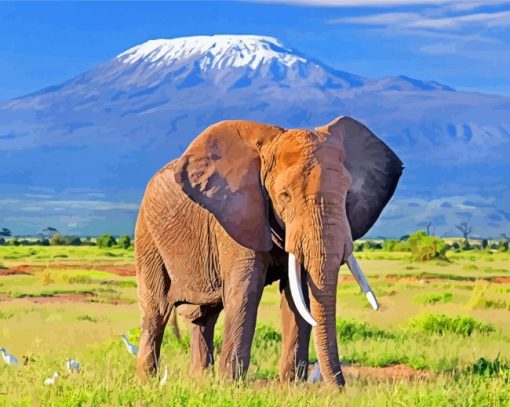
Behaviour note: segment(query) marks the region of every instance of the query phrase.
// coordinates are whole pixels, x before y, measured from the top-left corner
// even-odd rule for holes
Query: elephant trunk
[[[289,282],[294,302],[298,311],[305,320],[315,327],[313,335],[321,372],[326,382],[339,386],[343,386],[345,382],[341,369],[338,353],[336,330],[336,295],[339,269],[344,257],[350,254],[352,247],[348,225],[343,221],[344,217],[328,218],[320,215],[318,227],[306,229],[310,232],[306,237],[302,235],[303,227],[287,229],[286,249],[289,253]],[[306,279],[309,292],[311,314],[302,298],[299,274],[300,270],[300,260],[304,264],[307,274]],[[295,238],[298,233],[302,236],[299,240]],[[296,274],[296,279],[291,275]]]
[[[313,336],[316,350],[322,374],[326,382],[340,386],[345,384],[344,378],[341,369],[338,350],[336,330],[336,296],[338,276],[338,271],[343,254],[332,256],[334,259],[325,259],[316,266],[309,266],[308,281],[311,313],[317,321]]]

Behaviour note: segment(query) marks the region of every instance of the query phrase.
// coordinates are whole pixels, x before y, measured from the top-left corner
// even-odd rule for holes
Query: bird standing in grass
[[[44,385],[54,385],[56,383],[57,379],[59,376],[58,372],[55,371],[51,377],[44,380]]]
[[[125,344],[127,349],[129,353],[133,355],[137,355],[138,349],[138,347],[130,342],[124,334],[120,334],[122,335],[119,335]]]
[[[8,353],[6,349],[4,348],[0,348],[0,353],[5,363],[9,365],[19,365],[19,362],[17,358],[13,355]]]
[[[79,373],[81,368],[80,365],[80,363],[73,359],[67,358],[66,361],[66,366],[69,373]]]
[[[321,374],[320,367],[318,362],[316,362],[313,367],[311,372],[308,377],[308,382],[311,383],[316,383],[321,381]]]
[[[160,381],[159,386],[162,387],[167,383],[168,379],[168,366],[165,366],[164,374],[163,375]]]

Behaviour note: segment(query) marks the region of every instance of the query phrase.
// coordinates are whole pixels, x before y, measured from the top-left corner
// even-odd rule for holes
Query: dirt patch
[[[502,284],[510,284],[510,277],[494,277],[490,279],[490,282]]]
[[[348,365],[342,364],[342,370],[346,379],[346,385],[348,386],[354,380],[367,380],[388,381],[392,382],[397,381],[405,381],[428,380],[438,376],[438,374],[430,371],[413,369],[412,367],[402,364],[385,367],[373,367],[354,365]],[[266,387],[278,382],[278,379],[259,378],[252,381],[256,385],[254,386]],[[311,386],[324,383],[321,378],[320,383],[310,384]],[[313,369],[313,365],[310,363],[310,374]]]
[[[23,300],[38,304],[42,304],[64,302],[72,302],[76,303],[83,302],[90,302],[90,299],[94,297],[93,295],[89,294],[55,294],[51,296],[31,297],[23,297],[19,300]]]
[[[134,265],[125,265],[123,266],[107,266],[109,267],[104,266],[100,266],[94,267],[94,269],[98,270],[112,273],[121,276],[125,277],[134,276],[136,275],[136,271]]]
[[[84,303],[98,303],[114,305],[125,305],[132,304],[134,301],[123,299],[102,299],[93,294],[85,293],[64,293],[60,294],[56,293],[56,294],[41,296],[28,296],[16,298],[13,298],[8,295],[0,294],[0,302],[26,301],[37,304],[59,303],[63,302]]]
[[[0,276],[21,275],[30,275],[32,274],[27,271],[21,270],[15,268],[13,269],[0,269]]]
[[[504,276],[483,277],[468,279],[469,278],[463,279],[437,278],[433,277],[406,277],[388,276],[384,277],[386,281],[393,282],[404,282],[424,284],[437,283],[452,282],[467,283],[473,283],[477,281],[487,281],[491,283],[500,284],[510,284],[510,277]]]
[[[95,270],[107,272],[121,276],[136,276],[135,268],[133,264],[120,265],[110,264],[89,265],[81,263],[50,263],[43,265],[26,265],[26,264],[14,266],[9,269],[0,269],[0,276],[5,274],[1,272],[9,271],[13,274],[33,274],[34,272],[43,271],[49,268],[54,269],[74,269]]]
[[[355,378],[366,378],[382,380],[424,380],[429,379],[435,376],[433,372],[422,370],[416,370],[409,366],[402,364],[396,365],[385,367],[377,367],[357,366],[353,365],[349,366],[345,365],[341,367],[345,375]]]

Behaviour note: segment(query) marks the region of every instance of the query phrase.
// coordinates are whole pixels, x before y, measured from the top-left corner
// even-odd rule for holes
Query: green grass
[[[342,267],[337,299],[337,329],[340,356],[344,363],[383,368],[401,364],[432,373],[430,378],[410,381],[368,376],[347,376],[347,388],[340,393],[322,384],[286,384],[277,382],[282,340],[280,325],[278,283],[265,288],[259,309],[259,316],[252,349],[252,361],[246,382],[239,384],[221,381],[216,375],[195,379],[188,378],[189,340],[186,323],[181,320],[182,342],[178,342],[169,329],[164,336],[161,365],[169,367],[170,378],[166,387],[160,389],[157,382],[141,383],[134,376],[134,358],[126,352],[117,335],[126,332],[132,341],[138,343],[140,311],[136,303],[136,282],[134,277],[123,277],[94,267],[128,265],[133,261],[133,250],[113,249],[103,250],[93,247],[0,247],[0,264],[7,268],[28,264],[36,266],[31,275],[0,276],[0,344],[19,357],[27,354],[33,361],[17,369],[0,363],[0,406],[22,405],[93,406],[131,405],[208,406],[339,406],[391,406],[510,405],[510,311],[507,306],[510,284],[494,283],[494,276],[508,276],[509,253],[468,252],[448,255],[452,263],[409,263],[409,253],[367,251],[357,254],[361,265],[382,305],[380,311],[374,312],[347,271]],[[61,294],[88,294],[87,299],[96,302],[60,302],[54,297],[51,302],[36,303],[40,296],[57,297]],[[65,369],[65,357],[75,357],[82,365],[82,374],[69,376]],[[62,375],[59,385],[49,388],[41,383],[56,370]],[[216,351],[221,349],[223,320],[220,316],[214,342]],[[313,340],[310,346],[310,360],[316,361]]]
[[[408,322],[407,327],[409,331],[418,333],[435,334],[443,335],[444,334],[451,333],[466,336],[470,336],[475,333],[486,334],[496,331],[493,325],[485,322],[478,321],[471,317],[461,316],[450,317],[449,315],[442,314],[423,313],[414,317]]]

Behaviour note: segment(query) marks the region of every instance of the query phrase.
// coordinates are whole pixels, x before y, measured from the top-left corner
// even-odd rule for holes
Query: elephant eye
[[[284,203],[286,203],[290,202],[291,198],[291,197],[288,191],[284,190],[286,191],[281,192],[279,196],[280,200]]]

